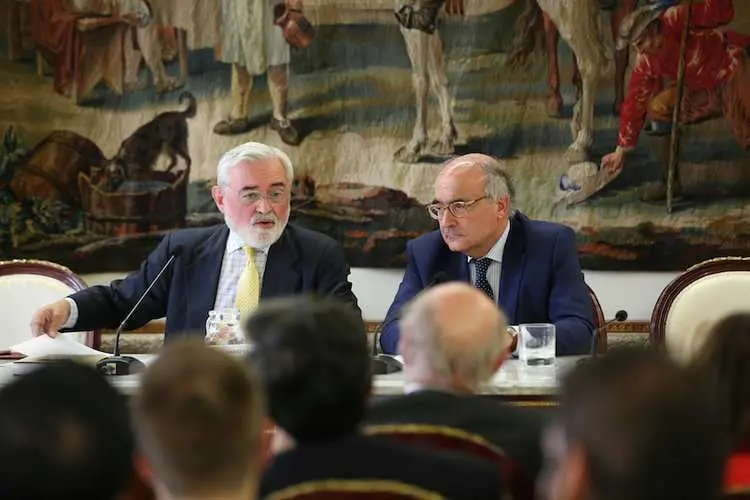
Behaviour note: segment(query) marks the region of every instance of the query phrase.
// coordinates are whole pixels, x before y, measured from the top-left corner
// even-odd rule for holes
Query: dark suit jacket
[[[138,328],[149,321],[166,316],[165,340],[185,334],[204,335],[208,313],[214,306],[228,234],[227,225],[218,226],[174,231],[167,235],[141,265],[140,269],[121,280],[115,280],[108,286],[94,286],[69,296],[76,302],[79,314],[74,330],[88,330],[117,327],[160,270],[175,248],[182,247],[182,252],[167,270],[126,325],[126,329]],[[342,248],[335,240],[322,234],[293,225],[288,224],[278,241],[270,247],[261,287],[261,300],[270,298],[310,292],[336,296],[349,303],[359,311],[348,277],[349,271]]]
[[[391,480],[409,484],[439,493],[449,499],[484,499],[497,500],[501,498],[502,486],[499,471],[491,463],[450,453],[436,453],[379,438],[351,435],[331,442],[302,445],[273,457],[262,478],[260,490],[262,498],[281,489],[304,482],[329,479],[352,479]]]
[[[417,424],[440,425],[463,430],[480,436],[497,446],[526,473],[529,480],[534,481],[541,469],[542,463],[540,447],[541,433],[547,418],[546,414],[539,410],[515,407],[483,396],[461,395],[431,390],[422,390],[401,396],[379,397],[372,401],[366,420],[365,425],[402,424]]]
[[[517,212],[511,219],[510,229],[503,255],[499,299],[499,303],[511,324],[550,322],[556,324],[556,342],[557,356],[590,353],[593,328],[593,313],[580,265],[575,244],[575,234],[569,227],[554,223],[531,220]],[[407,243],[407,263],[403,279],[384,321],[380,342],[384,353],[395,354],[399,337],[398,316],[403,305],[425,288],[435,283],[437,277],[442,277],[441,281],[470,281],[469,266],[466,255],[449,250],[439,231],[432,231]]]

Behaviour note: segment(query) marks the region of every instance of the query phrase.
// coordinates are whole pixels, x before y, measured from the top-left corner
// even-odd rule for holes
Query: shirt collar
[[[494,261],[498,262],[502,262],[503,255],[505,246],[509,235],[510,224],[511,223],[509,218],[503,233],[495,244],[484,257],[489,258]],[[474,259],[467,255],[467,261],[470,262]]]
[[[246,245],[243,239],[235,232],[230,229],[230,232],[227,240],[226,247],[226,252],[231,254],[236,251],[244,249]],[[267,253],[270,246],[271,245],[267,245],[259,248],[255,248],[256,252]]]

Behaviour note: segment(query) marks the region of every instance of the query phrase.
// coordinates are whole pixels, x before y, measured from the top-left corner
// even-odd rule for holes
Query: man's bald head
[[[453,282],[432,287],[421,293],[405,308],[400,324],[401,335],[399,349],[404,358],[406,381],[458,389],[475,390],[495,372],[507,351],[510,340],[506,332],[507,320],[498,306],[479,290],[465,283]]]
[[[434,187],[435,195],[429,211],[438,221],[443,239],[451,250],[473,257],[482,257],[498,240],[507,226],[513,193],[512,183],[499,161],[489,156],[475,153],[458,157],[449,161],[445,164],[436,178]]]
[[[444,164],[436,178],[436,184],[443,183],[449,178],[460,178],[462,182],[478,184],[491,200],[495,200],[505,197],[512,198],[514,194],[511,180],[500,161],[493,157],[480,153],[471,153],[451,159]]]

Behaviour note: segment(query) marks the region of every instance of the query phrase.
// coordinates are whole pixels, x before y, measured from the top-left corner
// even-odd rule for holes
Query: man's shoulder
[[[375,425],[387,423],[389,417],[403,421],[408,418],[410,411],[417,411],[421,414],[435,416],[433,423],[439,426],[442,419],[440,409],[450,407],[464,415],[470,414],[486,416],[490,418],[496,418],[501,415],[515,414],[517,409],[499,401],[478,395],[461,395],[438,391],[424,390],[408,394],[384,398],[374,401],[369,408],[371,417],[370,424]],[[431,424],[425,420],[424,424]]]
[[[442,493],[449,498],[478,498],[476,492],[494,491],[501,483],[498,471],[490,464],[478,459],[449,452],[435,453],[431,450],[399,443],[383,437],[357,436],[310,447],[304,446],[284,452],[274,457],[263,475],[261,489],[263,495],[302,482],[333,477],[366,480],[378,480],[387,479],[399,481]],[[455,478],[468,482],[468,486],[462,486]],[[361,461],[362,457],[367,457],[366,462]]]

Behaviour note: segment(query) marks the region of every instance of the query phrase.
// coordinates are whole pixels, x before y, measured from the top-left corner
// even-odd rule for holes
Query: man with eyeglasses
[[[439,229],[419,237],[407,243],[407,263],[403,279],[384,321],[380,337],[381,349],[388,354],[397,354],[399,339],[398,317],[403,306],[421,291],[440,282],[453,281],[469,282],[484,292],[503,309],[511,325],[542,322],[556,324],[557,355],[583,354],[590,351],[593,328],[593,313],[576,250],[574,233],[569,227],[551,222],[535,221],[512,209],[513,190],[510,178],[495,159],[481,154],[470,154],[450,160],[437,176],[435,183],[435,200],[427,206],[429,214],[438,221]],[[516,331],[509,329],[507,334],[514,336]]]
[[[32,319],[32,332],[36,335],[47,333],[54,337],[58,331],[84,331],[117,327],[172,255],[177,256],[127,323],[126,329],[138,328],[149,321],[166,316],[165,341],[188,335],[204,336],[209,311],[230,308],[238,309],[241,315],[247,316],[263,299],[309,293],[334,296],[348,303],[360,313],[348,276],[350,271],[341,246],[328,236],[289,223],[293,166],[287,155],[276,148],[255,142],[249,142],[233,148],[220,159],[217,170],[217,185],[211,189],[218,210],[224,214],[225,224],[210,227],[179,230],[166,235],[137,271],[122,280],[115,280],[108,286],[94,286],[41,308]]]

